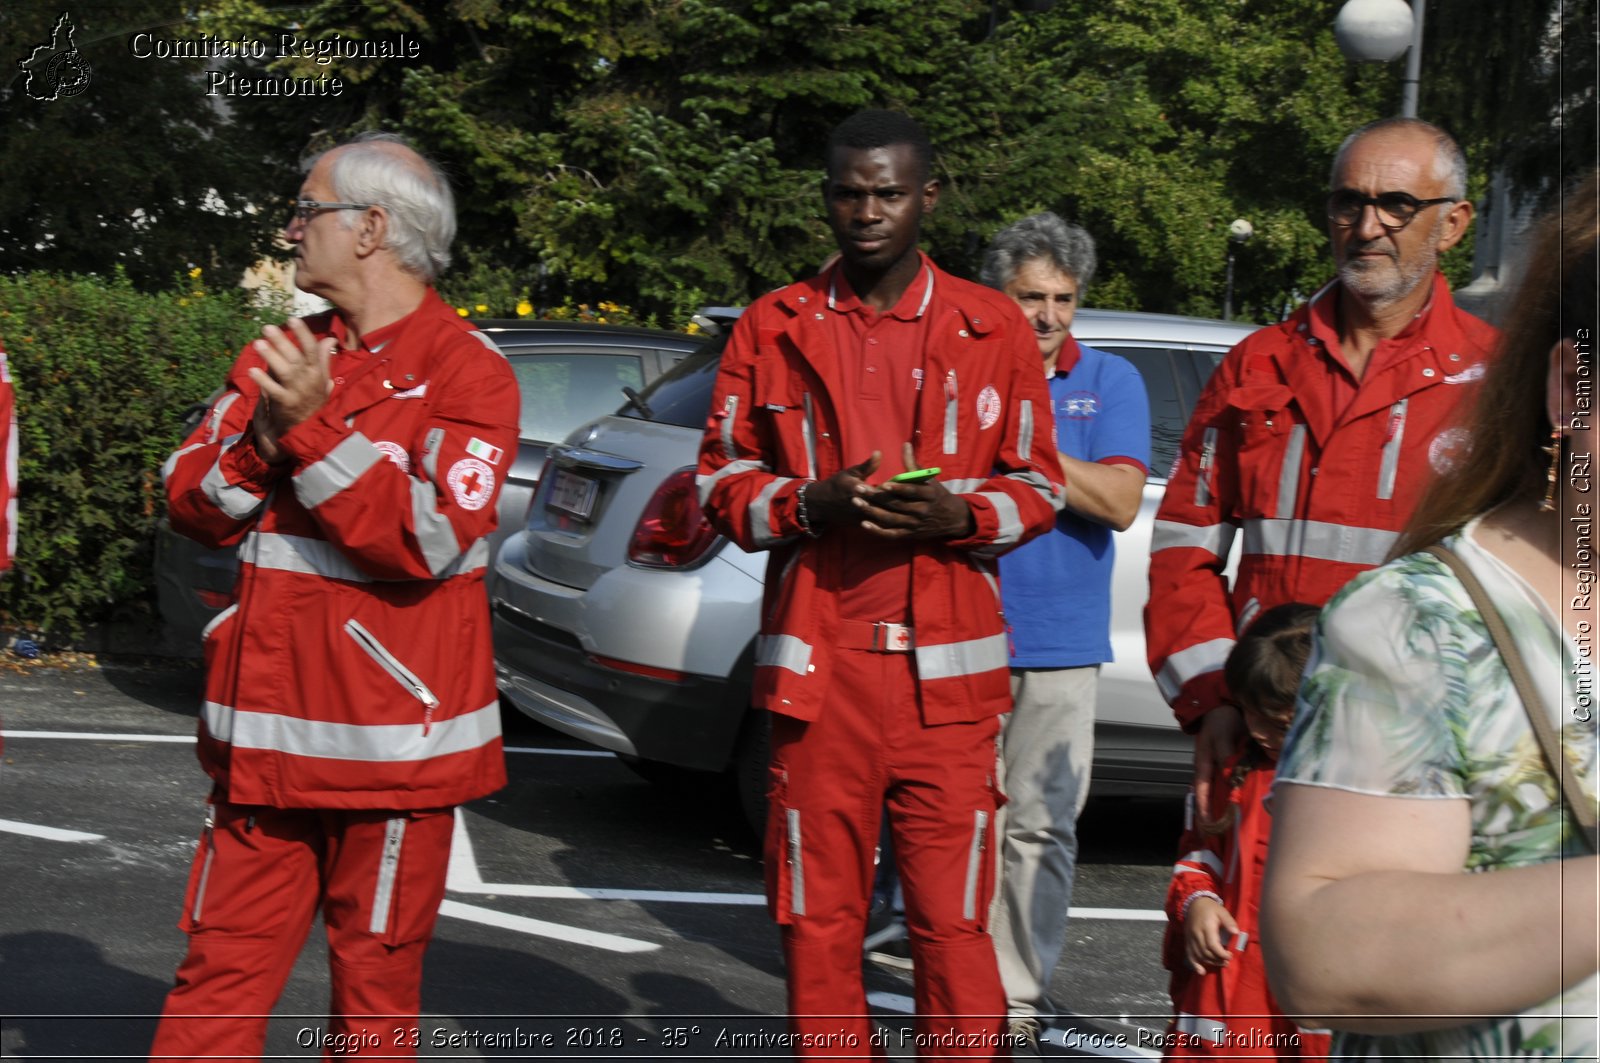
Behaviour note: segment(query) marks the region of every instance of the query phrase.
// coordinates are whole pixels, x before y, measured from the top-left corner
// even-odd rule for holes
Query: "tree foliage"
[[[176,272],[198,265],[220,275],[237,275],[262,257],[281,221],[255,209],[268,200],[283,202],[285,161],[252,145],[251,131],[233,124],[205,96],[200,83],[203,61],[137,58],[129,46],[131,34],[145,29],[162,36],[195,34],[186,4],[167,0],[135,0],[129,3],[72,5],[75,44],[93,71],[88,89],[70,98],[39,100],[24,91],[25,76],[15,64],[49,41],[63,5],[31,0],[0,6],[0,56],[7,69],[0,98],[0,275],[27,270],[109,273],[118,266],[138,286],[157,289]]]

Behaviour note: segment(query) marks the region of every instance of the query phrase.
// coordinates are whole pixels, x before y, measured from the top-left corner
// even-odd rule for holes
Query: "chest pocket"
[[[752,394],[755,407],[751,412],[752,418],[765,419],[772,429],[771,434],[780,462],[773,471],[780,475],[819,479],[817,451],[817,418],[814,398],[804,381],[791,372],[776,348],[762,345],[755,363]]]
[[[1306,443],[1306,426],[1295,419],[1288,410],[1293,394],[1288,386],[1277,384],[1257,384],[1237,387],[1229,395],[1227,416],[1234,422],[1225,427],[1235,432],[1238,440],[1237,468],[1240,517],[1288,519],[1294,516]]]

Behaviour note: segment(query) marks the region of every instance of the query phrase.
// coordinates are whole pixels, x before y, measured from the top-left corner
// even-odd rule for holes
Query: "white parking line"
[[[623,953],[635,953],[660,950],[660,944],[587,930],[510,914],[446,899],[440,904],[439,914],[502,929]]]
[[[194,743],[196,739],[193,735],[162,735],[92,732],[33,731],[21,730],[0,730],[0,736],[9,739],[60,739],[145,742],[156,743]]]
[[[104,836],[95,834],[49,827],[8,820],[0,820],[0,832],[4,832],[36,837],[47,840],[67,842],[81,842],[103,840]]]

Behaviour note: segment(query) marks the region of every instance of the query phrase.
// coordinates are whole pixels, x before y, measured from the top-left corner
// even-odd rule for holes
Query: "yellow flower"
[[[516,313],[518,317],[525,317],[530,315],[533,311],[533,306],[528,300],[520,300],[516,307]]]
[[[188,276],[192,279],[199,279],[203,272],[201,267],[195,266],[188,271]]]
[[[476,304],[475,309],[478,313],[488,313],[488,305],[479,303],[481,304]]]
[[[698,323],[694,322],[690,322],[684,329],[685,333],[692,336],[701,334],[702,330]]]
[[[456,311],[459,316],[464,318],[470,315],[466,307],[457,307]]]
[[[599,309],[604,312],[611,313],[621,312],[622,308],[618,303],[607,301],[602,301],[599,305]]]
[[[180,298],[178,302],[180,306],[188,306],[189,302],[188,298]]]

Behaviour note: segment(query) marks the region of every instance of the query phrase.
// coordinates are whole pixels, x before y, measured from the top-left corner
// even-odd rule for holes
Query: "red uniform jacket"
[[[319,412],[281,437],[292,461],[269,467],[258,453],[249,425],[259,392],[245,371],[263,360],[248,346],[233,368],[224,395],[164,469],[173,528],[212,546],[240,545],[238,599],[206,631],[207,688],[200,728],[199,759],[229,802],[286,807],[407,809],[449,806],[485,795],[505,783],[487,602],[482,583],[498,493],[516,446],[520,402],[515,378],[502,355],[430,290],[414,313],[366,338],[368,348],[334,356],[335,389]],[[343,336],[343,321],[326,314],[306,322],[318,336]]]
[[[948,275],[931,265],[933,288],[913,444],[919,466],[942,468],[938,480],[970,504],[977,528],[967,540],[906,544],[912,569],[911,616],[923,720],[929,725],[981,719],[1010,710],[1008,647],[994,560],[999,554],[1052,527],[1064,496],[1049,399],[1036,342],[1013,301],[998,292]],[[829,682],[843,536],[806,537],[798,516],[797,492],[809,480],[826,479],[866,454],[841,433],[840,404],[851,401],[841,382],[824,280],[813,277],[760,298],[737,322],[721,362],[699,466],[699,490],[709,521],[747,550],[771,549],[756,665],[755,705],[801,719],[817,719]]]
[[[1331,284],[1281,324],[1258,330],[1231,350],[1207,384],[1186,429],[1181,454],[1168,483],[1153,533],[1145,622],[1150,668],[1184,729],[1193,730],[1204,713],[1228,700],[1222,668],[1238,631],[1259,611],[1293,600],[1320,605],[1353,576],[1383,562],[1435,471],[1446,468],[1465,443],[1464,431],[1451,426],[1461,400],[1474,394],[1498,335],[1492,327],[1456,307],[1442,275],[1436,275],[1429,309],[1414,328],[1382,345],[1353,402],[1345,410],[1334,409],[1329,374],[1340,371],[1308,325],[1313,304],[1335,292]],[[1230,592],[1223,572],[1233,536],[1244,532],[1236,579]]]
[[[1163,965],[1172,973],[1171,991],[1176,1017],[1168,1034],[1166,1058],[1259,1056],[1297,1058],[1326,1056],[1331,1037],[1324,1031],[1304,1031],[1282,1015],[1268,988],[1258,935],[1260,894],[1271,830],[1271,817],[1263,803],[1275,776],[1275,766],[1267,762],[1250,769],[1236,790],[1230,783],[1235,767],[1246,754],[1242,748],[1221,767],[1212,782],[1213,819],[1220,819],[1232,805],[1234,822],[1222,834],[1208,834],[1198,828],[1190,793],[1189,814],[1165,904],[1168,921],[1163,944]],[[1186,960],[1184,937],[1186,907],[1192,896],[1210,892],[1232,916],[1239,927],[1229,963],[1204,975],[1195,973]]]

